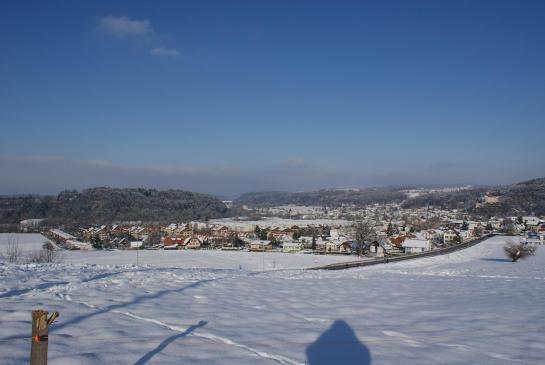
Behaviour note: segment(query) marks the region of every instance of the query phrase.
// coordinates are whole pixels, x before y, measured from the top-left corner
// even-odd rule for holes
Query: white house
[[[67,240],[65,243],[69,248],[83,250],[88,250],[92,249],[92,245],[90,243],[86,242],[81,242],[77,240]]]
[[[326,246],[325,248],[327,253],[347,253],[351,252],[352,243],[353,242],[345,238],[337,238],[337,239],[329,241],[326,242]]]
[[[458,237],[460,237],[458,232],[454,231],[456,230],[449,229],[443,233],[443,240],[445,243],[448,242],[452,242],[456,241]]]
[[[379,257],[384,257],[385,253],[392,247],[390,243],[385,240],[381,240],[377,241],[374,241],[368,244],[368,248],[369,252],[372,256]]]
[[[542,221],[540,218],[533,216],[525,216],[523,217],[522,218],[522,222],[526,224],[527,226],[531,226],[535,227],[539,225]]]
[[[137,249],[142,247],[143,245],[143,241],[132,241],[131,240],[129,248],[130,247],[132,249]]]
[[[425,252],[431,250],[431,245],[430,241],[426,240],[412,239],[407,239],[409,240],[405,240],[402,244],[403,250],[404,248],[405,253],[409,254]]]
[[[303,244],[300,242],[286,242],[282,244],[282,251],[288,253],[293,253],[301,251],[303,248]]]
[[[259,252],[268,251],[272,250],[272,245],[270,241],[260,240],[253,240],[249,242],[249,250],[253,252]]]

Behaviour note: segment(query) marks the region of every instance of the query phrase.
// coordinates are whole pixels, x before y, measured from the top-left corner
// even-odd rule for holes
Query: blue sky
[[[414,183],[504,183],[545,175],[545,143],[545,5],[544,1],[456,1],[385,1],[367,2],[345,1],[110,1],[86,2],[64,1],[4,1],[0,10],[0,168],[10,173],[0,179],[0,194],[36,192],[43,193],[95,185],[172,187],[232,195],[248,190],[303,190],[324,187],[343,187]]]

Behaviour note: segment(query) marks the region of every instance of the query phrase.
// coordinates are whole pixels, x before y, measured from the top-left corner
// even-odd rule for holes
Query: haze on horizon
[[[545,119],[545,1],[376,1],[366,2],[344,1],[219,1],[149,2],[131,1],[49,1],[4,1],[0,17],[0,101],[0,194],[47,193],[97,186],[174,188],[231,196],[252,190],[299,190],[409,184],[505,184],[545,175]]]

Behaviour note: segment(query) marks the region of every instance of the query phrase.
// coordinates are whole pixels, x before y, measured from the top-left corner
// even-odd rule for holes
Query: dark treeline
[[[527,213],[532,213],[538,215],[545,215],[545,178],[540,178],[519,183],[509,187],[502,202],[504,208],[511,210],[514,216]]]
[[[121,189],[101,187],[77,191],[64,191],[55,196],[24,196],[0,197],[0,224],[15,224],[24,219],[37,218],[45,218],[49,224],[75,225],[104,224],[116,222],[133,221],[166,223],[193,220],[203,220],[228,216],[229,211],[219,199],[208,195],[178,190],[170,190],[160,191],[152,189],[133,188]]]
[[[436,193],[428,194],[408,199],[401,205],[405,208],[411,208],[424,207],[428,205],[448,209],[459,209],[469,211],[479,216],[485,217],[498,216],[513,216],[528,215],[532,214],[540,216],[545,215],[545,178],[540,178],[522,182],[509,186],[505,186],[482,188],[476,188],[452,192]],[[477,204],[482,202],[483,195],[487,192],[491,192],[500,198],[500,202],[495,204]]]
[[[448,192],[439,192],[422,195],[405,200],[402,205],[403,208],[417,208],[431,206],[439,208],[452,210],[453,209],[468,210],[474,208],[479,199],[486,193],[487,189],[483,188],[473,188],[464,190]]]
[[[269,207],[290,204],[313,206],[320,206],[337,207],[346,204],[352,204],[358,206],[363,206],[376,203],[383,203],[400,202],[407,198],[405,194],[395,190],[372,188],[359,190],[323,190],[304,192],[280,192],[276,191],[268,192],[259,192],[245,193],[234,201],[238,204],[245,204],[251,207]]]

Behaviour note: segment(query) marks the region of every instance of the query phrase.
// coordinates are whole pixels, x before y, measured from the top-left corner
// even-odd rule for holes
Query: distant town
[[[360,256],[369,257],[389,257],[427,252],[471,241],[492,234],[522,235],[521,240],[527,243],[540,244],[545,243],[545,218],[537,216],[517,216],[495,217],[485,220],[475,220],[466,211],[442,209],[431,206],[408,209],[397,203],[380,204],[376,203],[361,207],[346,204],[335,208],[312,206],[288,205],[254,209],[243,206],[242,211],[247,212],[247,216],[197,221],[173,222],[169,224],[144,224],[140,222],[126,222],[65,228],[45,226],[43,219],[28,219],[20,222],[20,232],[41,232],[59,247],[69,250],[243,250],[253,252],[273,252]],[[498,197],[486,192],[480,200],[479,205],[493,205],[499,202]],[[420,191],[407,191],[409,195],[416,196]],[[231,206],[231,201],[223,201],[227,206]]]

